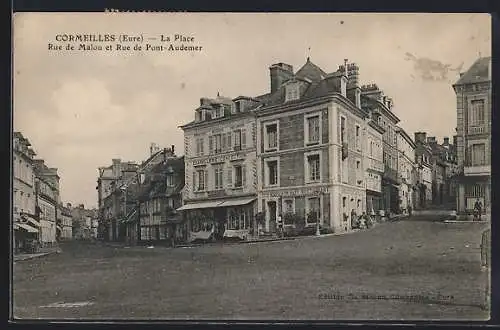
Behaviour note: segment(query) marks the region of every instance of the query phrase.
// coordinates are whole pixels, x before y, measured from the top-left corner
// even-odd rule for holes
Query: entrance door
[[[269,201],[267,204],[268,208],[269,224],[269,231],[272,232],[276,232],[276,217],[277,219],[276,213],[277,209],[277,205],[276,201]]]
[[[214,232],[215,238],[218,240],[222,240],[224,236],[226,217],[226,209],[224,208],[215,208],[214,213],[214,227],[215,225]]]

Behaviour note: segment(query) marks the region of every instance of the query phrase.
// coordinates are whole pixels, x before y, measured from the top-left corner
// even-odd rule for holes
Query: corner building
[[[290,213],[304,220],[305,227],[319,226],[337,232],[348,231],[351,227],[351,215],[353,211],[359,215],[366,210],[366,178],[365,174],[367,127],[371,119],[370,114],[361,108],[361,89],[358,85],[358,67],[354,64],[343,64],[335,72],[327,73],[308,60],[295,74],[291,65],[280,63],[270,66],[271,92],[259,97],[262,106],[255,111],[257,119],[257,133],[258,211],[265,214],[264,231],[275,232],[277,217],[282,214],[286,226],[293,224],[287,222],[285,215]]]
[[[185,181],[183,201],[184,205],[176,210],[182,211],[187,224],[188,232],[188,240],[206,239],[212,235],[217,239],[225,237],[238,237],[244,239],[251,235],[255,226],[257,173],[256,172],[256,131],[254,109],[260,104],[259,100],[249,97],[242,96],[232,99],[219,96],[215,99],[205,98],[200,99],[200,105],[195,111],[195,120],[180,127],[184,130],[185,156]]]
[[[453,86],[456,95],[457,105],[457,131],[456,146],[458,162],[458,177],[457,212],[463,217],[473,212],[475,201],[480,200],[483,206],[483,211],[488,217],[491,210],[491,142],[492,92],[491,57],[484,57],[478,59],[460,78]]]

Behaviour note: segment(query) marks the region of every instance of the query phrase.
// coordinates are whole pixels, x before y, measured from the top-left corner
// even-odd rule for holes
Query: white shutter
[[[232,150],[233,148],[232,141],[231,136],[232,138],[232,134],[233,133],[229,132],[227,134],[227,146],[229,150]]]
[[[193,191],[197,191],[196,183],[196,179],[197,173],[195,170],[193,173]]]
[[[207,190],[205,191],[209,190],[209,172],[208,170],[204,170],[205,182],[205,189],[203,190]]]
[[[246,175],[247,177],[246,169],[246,165],[242,165],[241,167],[242,177],[242,187],[245,187],[246,185]]]
[[[231,188],[232,186],[232,169],[230,166],[227,171],[227,184],[228,188]]]
[[[246,129],[242,129],[241,132],[241,147],[242,149],[246,148]]]
[[[222,150],[225,151],[226,151],[228,147],[226,141],[227,143],[226,139],[227,141],[226,136],[226,134],[221,134],[222,146]]]

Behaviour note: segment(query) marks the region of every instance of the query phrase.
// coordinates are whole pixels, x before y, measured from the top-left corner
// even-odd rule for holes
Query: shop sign
[[[272,191],[263,192],[263,198],[282,197],[287,197],[310,196],[317,196],[328,192],[328,187],[322,186],[324,187],[311,187],[292,189]]]
[[[214,156],[202,159],[193,160],[193,166],[201,165],[205,164],[214,163],[222,163],[222,162],[240,159],[244,159],[246,154],[241,152],[239,153],[235,153],[217,156]]]

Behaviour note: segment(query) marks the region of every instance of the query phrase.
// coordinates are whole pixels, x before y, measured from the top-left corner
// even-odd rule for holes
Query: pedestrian
[[[482,204],[478,197],[474,205],[474,220],[480,221],[481,220],[482,208]]]
[[[408,207],[408,216],[411,217],[412,213],[412,208],[410,204]]]
[[[352,209],[351,212],[351,227],[352,229],[360,227],[359,226],[357,219],[356,213],[354,209]]]
[[[490,260],[491,238],[491,229],[487,229],[482,233],[481,246],[481,270],[486,276],[485,284],[484,301],[484,309],[490,310],[490,304],[490,294],[491,296],[490,283],[491,280],[490,275]]]
[[[281,239],[284,235],[283,228],[283,223],[282,216],[280,213],[277,218],[278,228],[278,235]]]

